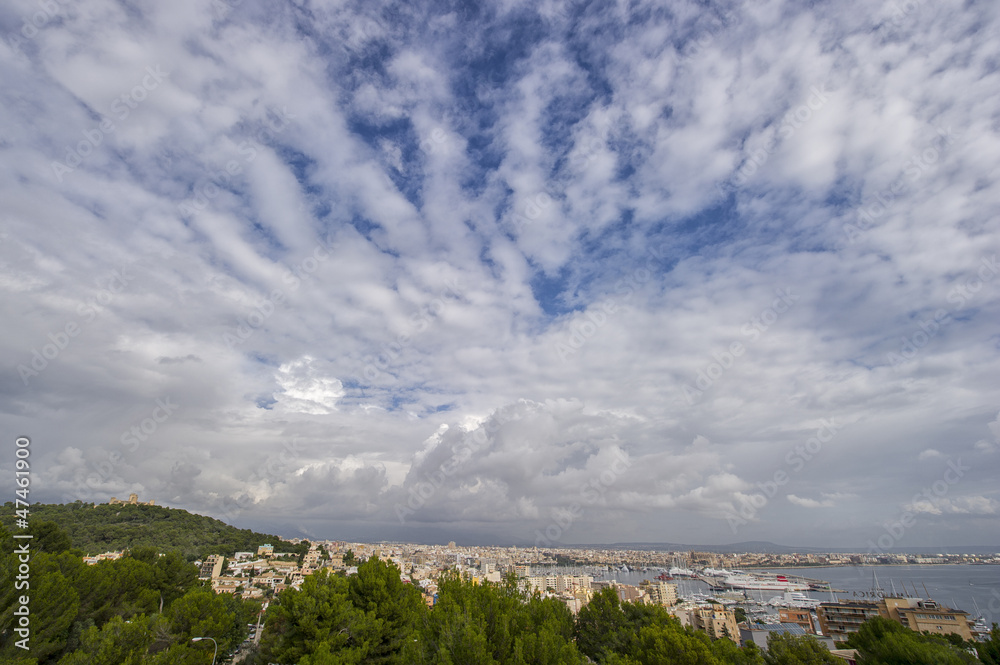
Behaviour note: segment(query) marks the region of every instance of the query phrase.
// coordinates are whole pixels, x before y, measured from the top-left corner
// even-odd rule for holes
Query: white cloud
[[[807,508],[829,508],[835,505],[834,501],[831,499],[819,500],[802,497],[799,497],[793,494],[789,494],[785,497],[792,503]]]
[[[979,454],[962,487],[969,497],[988,497],[999,477],[994,452],[1000,444],[995,323],[1000,315],[1000,279],[989,268],[998,245],[997,131],[996,18],[982,6],[926,2],[899,25],[884,23],[884,10],[844,0],[817,10],[786,2],[739,6],[719,22],[696,3],[675,4],[670,15],[636,5],[592,6],[571,17],[551,6],[503,8],[463,17],[416,4],[400,13],[319,3],[307,15],[290,5],[262,14],[246,3],[220,17],[209,0],[125,12],[118,5],[83,0],[0,60],[0,197],[0,312],[5,322],[2,427],[63,443],[76,457],[39,454],[55,497],[97,500],[138,490],[161,502],[221,514],[224,499],[251,497],[240,519],[295,511],[321,532],[322,506],[343,505],[344,523],[390,535],[400,525],[393,509],[495,412],[511,415],[410,520],[525,539],[623,452],[631,463],[564,538],[574,541],[639,540],[657,533],[708,543],[732,539],[725,517],[784,472],[788,501],[770,500],[739,537],[822,544],[859,542],[854,525],[880,515],[887,520],[924,480],[926,461]],[[99,470],[125,432],[165,396],[180,404],[175,415],[112,469]],[[153,65],[169,74],[122,118],[113,115],[112,100],[131,95]],[[992,503],[952,500],[929,509],[989,517]],[[843,425],[832,440],[811,442],[823,418]],[[778,288],[795,293],[795,305],[779,313],[773,306]],[[9,20],[38,11],[33,2],[16,1]],[[801,507],[826,507],[822,530]],[[102,113],[116,122],[93,147]],[[867,219],[871,221],[852,243],[844,229]],[[82,161],[55,178],[53,162]],[[700,384],[701,397],[691,404],[682,388]],[[976,541],[985,523],[954,535]]]
[[[935,515],[959,515],[992,516],[1000,514],[1000,501],[986,496],[962,496],[960,497],[937,497],[917,501],[907,506],[907,510],[918,513],[925,513]]]

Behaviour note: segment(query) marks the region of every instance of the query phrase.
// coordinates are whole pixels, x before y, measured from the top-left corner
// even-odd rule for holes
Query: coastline
[[[992,563],[956,563],[948,562],[946,563],[884,563],[840,564],[798,565],[785,566],[787,565],[769,566],[742,566],[739,570],[760,570],[767,571],[772,569],[795,570],[829,569],[848,568],[889,567],[916,566],[942,567],[949,566],[1000,566],[1000,564]]]

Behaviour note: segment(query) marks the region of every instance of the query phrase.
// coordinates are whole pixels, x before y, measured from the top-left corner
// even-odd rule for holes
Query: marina
[[[677,585],[677,594],[680,599],[698,602],[714,601],[729,607],[741,606],[752,621],[776,622],[779,609],[815,610],[821,603],[857,600],[872,600],[882,597],[917,597],[935,601],[969,612],[971,618],[988,627],[992,622],[1000,622],[1000,565],[953,565],[840,566],[834,567],[811,567],[806,577],[801,569],[771,569],[767,571],[745,571],[708,568],[699,570],[677,566],[669,568],[639,568],[599,566],[560,568],[561,572],[591,575],[595,582],[615,582],[619,584],[637,585],[644,580],[657,580]]]

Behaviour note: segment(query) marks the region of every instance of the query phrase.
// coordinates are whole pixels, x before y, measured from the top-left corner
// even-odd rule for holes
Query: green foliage
[[[91,627],[83,634],[81,648],[59,660],[59,665],[142,665],[144,656],[150,644],[150,620],[141,614],[128,622],[119,617],[114,617],[101,628]]]
[[[634,656],[635,660],[643,665],[718,665],[719,662],[712,653],[710,640],[706,634],[687,631],[674,621],[643,626],[640,630]]]
[[[952,646],[946,639],[936,636],[922,635],[906,628],[899,624],[883,617],[875,617],[865,622],[858,631],[848,638],[848,646],[859,650],[859,663],[865,665],[959,665],[976,663],[976,659],[969,654]]]
[[[274,536],[233,527],[213,518],[159,506],[91,504],[78,502],[68,504],[34,504],[31,509],[32,521],[31,531],[36,534],[34,549],[57,553],[73,546],[90,555],[128,549],[153,548],[161,552],[177,551],[188,560],[194,560],[214,553],[231,556],[237,551],[255,551],[260,544],[273,543],[277,550],[303,555],[308,548],[308,543],[293,544]],[[7,502],[0,517],[0,523],[7,529],[13,529],[15,517],[13,503]],[[62,537],[68,536],[70,544]]]
[[[1000,665],[1000,626],[996,623],[992,623],[989,640],[985,642],[976,644],[976,648],[980,661],[986,665]]]
[[[267,661],[320,663],[335,662],[361,662],[380,663],[401,662],[400,653],[412,638],[413,631],[424,608],[418,590],[400,579],[399,569],[376,558],[372,558],[359,566],[358,574],[348,578],[330,574],[326,569],[307,577],[300,590],[288,589],[282,592],[268,613],[267,630],[260,650]]]
[[[0,662],[36,663],[40,665],[98,663],[158,665],[203,665],[205,648],[185,642],[197,632],[218,638],[221,649],[234,647],[246,633],[245,626],[259,609],[256,603],[242,601],[229,595],[216,596],[197,582],[197,569],[176,551],[161,555],[153,550],[137,548],[131,556],[90,566],[83,563],[79,550],[67,550],[59,529],[46,524],[34,534],[44,536],[44,548],[36,548],[31,540],[30,587],[22,591],[9,584],[0,589]],[[31,630],[30,653],[16,647],[11,637],[21,595],[30,596]],[[19,563],[13,553],[17,544],[7,531],[0,527],[0,568],[15,571]]]
[[[585,662],[572,641],[573,620],[569,610],[558,600],[525,595],[518,587],[516,579],[510,577],[500,583],[473,584],[463,580],[454,572],[439,579],[438,601],[433,610],[423,613],[423,620],[406,652],[406,661],[418,663],[522,663],[566,664]]]
[[[76,592],[61,573],[53,570],[38,576],[33,576],[32,582],[35,586],[32,596],[31,608],[32,616],[36,618],[34,623],[31,644],[32,655],[42,663],[51,656],[59,654],[65,649],[73,620],[79,609],[79,600]],[[42,616],[49,620],[38,621]]]
[[[617,592],[612,587],[607,587],[594,595],[588,604],[580,610],[576,621],[575,634],[577,645],[582,653],[595,661],[604,662],[611,653],[630,653],[634,651],[635,634],[627,623]]]
[[[54,521],[32,521],[28,532],[33,533],[32,550],[57,554],[72,549],[72,543],[70,536]]]
[[[765,665],[818,665],[829,664],[836,665],[843,662],[830,654],[829,650],[811,635],[794,635],[786,633],[771,633],[768,637],[768,648],[764,658]]]
[[[239,644],[245,631],[244,627],[253,614],[249,608],[229,594],[217,595],[207,588],[195,587],[171,604],[164,613],[164,617],[167,621],[167,631],[181,642],[188,642],[194,637],[212,637],[218,642],[220,650],[224,652],[234,649]]]
[[[721,663],[726,663],[734,665],[764,665],[765,661],[762,651],[751,641],[741,648],[737,646],[734,642],[728,639],[719,639],[712,642],[712,652],[716,659]]]
[[[347,659],[362,658],[367,655],[368,645],[354,639],[354,632],[364,621],[363,613],[351,604],[349,598],[349,581],[344,577],[330,574],[328,570],[322,570],[307,577],[300,590],[287,589],[278,595],[268,611],[265,631],[261,644],[262,662],[300,663],[308,655],[316,655],[315,663],[329,662],[332,653]]]
[[[594,596],[588,605],[581,609],[576,622],[577,645],[582,653],[597,662],[610,664],[633,663],[644,665],[655,665],[672,663],[688,665],[714,665],[723,662],[715,654],[728,654],[732,651],[725,645],[715,647],[706,634],[684,627],[661,606],[620,603],[616,590],[607,587]],[[752,657],[732,662],[760,663]]]
[[[366,621],[363,625],[357,627],[355,639],[364,641],[371,646],[366,660],[373,663],[392,662],[412,633],[420,613],[424,608],[419,591],[410,584],[404,583],[396,566],[373,557],[358,566],[358,573],[349,577],[349,599],[354,607],[364,613]]]

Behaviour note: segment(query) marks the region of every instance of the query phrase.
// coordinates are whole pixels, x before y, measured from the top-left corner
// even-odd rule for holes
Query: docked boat
[[[767,605],[778,607],[794,608],[801,609],[813,609],[820,606],[823,601],[817,599],[811,598],[800,592],[786,592],[781,595],[773,597],[767,601]]]
[[[696,577],[696,573],[690,569],[675,566],[670,568],[668,572],[670,576],[677,577]]]
[[[705,568],[702,572],[703,575],[711,577],[727,577],[734,574],[734,572],[723,569]]]
[[[753,590],[768,590],[788,592],[795,591],[809,591],[809,585],[793,582],[783,575],[777,575],[772,579],[760,578],[745,574],[735,574],[728,576],[725,580],[725,586],[731,588]]]

